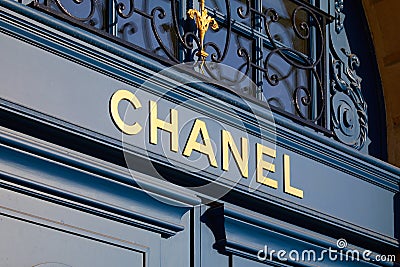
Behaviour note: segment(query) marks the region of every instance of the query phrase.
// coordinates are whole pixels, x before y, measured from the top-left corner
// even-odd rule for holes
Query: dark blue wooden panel
[[[150,266],[159,267],[160,248],[159,235],[104,219],[98,217],[7,190],[0,188],[0,223],[2,236],[0,262],[0,266],[34,266],[42,264],[59,264],[67,266],[141,266]]]

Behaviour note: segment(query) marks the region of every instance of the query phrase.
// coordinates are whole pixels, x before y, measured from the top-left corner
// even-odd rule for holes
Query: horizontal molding
[[[185,228],[179,223],[183,214],[195,205],[200,205],[200,200],[186,190],[174,187],[167,183],[163,184],[160,180],[157,185],[144,174],[137,173],[134,180],[128,170],[110,163],[104,162],[95,158],[62,148],[44,141],[32,138],[1,127],[0,132],[1,148],[25,157],[31,157],[30,164],[24,165],[24,172],[32,173],[32,178],[19,175],[18,169],[11,173],[4,171],[0,171],[0,187],[85,212],[115,221],[157,233],[166,238],[173,236]],[[87,190],[88,197],[73,191],[74,186],[67,183],[62,187],[53,186],[35,180],[35,169],[40,168],[41,162],[49,164],[57,171],[57,178],[71,175],[71,171],[77,174],[88,175],[94,178],[93,190]],[[117,196],[122,189],[131,191],[132,198],[137,202],[146,201],[147,214],[118,205],[113,205],[113,195]],[[96,187],[102,180],[107,184],[113,184],[115,191],[107,202],[93,197],[93,192],[96,196],[103,188],[104,184],[100,188]],[[166,220],[161,215],[168,211],[168,216],[175,218],[175,222]],[[148,203],[150,197],[142,198],[149,193],[157,198],[152,203]],[[42,173],[48,176],[46,168]],[[140,180],[140,185],[136,183]]]
[[[183,226],[167,222],[141,214],[116,207],[91,199],[48,186],[30,181],[25,178],[2,172],[0,172],[0,176],[2,180],[0,183],[0,187],[40,199],[88,213],[132,226],[151,231],[162,235],[162,237],[167,238],[171,237],[184,230]]]
[[[314,132],[310,134],[309,129],[305,128],[303,129],[298,125],[282,117],[278,119],[276,115],[275,116],[277,123],[277,144],[296,153],[355,177],[394,193],[399,192],[400,174],[400,169],[396,167],[371,156],[363,154],[356,150],[349,148],[335,140],[322,137]]]
[[[241,209],[228,204],[224,207],[214,207],[205,213],[205,216],[213,216],[217,217],[222,215],[224,219],[224,223],[223,230],[220,225],[219,228],[211,224],[211,229],[214,233],[224,231],[225,236],[221,239],[221,233],[215,235],[216,240],[214,247],[222,253],[232,254],[259,262],[257,255],[258,251],[266,245],[269,251],[283,249],[288,253],[292,250],[300,251],[309,250],[313,250],[319,255],[320,251],[331,248],[339,250],[336,244],[337,240],[331,237],[323,235],[286,223]],[[351,240],[347,240],[349,245],[342,251],[353,250],[363,251],[370,250],[374,256],[384,253],[385,255],[396,253],[397,246],[393,246],[391,250],[380,247],[382,251],[378,252],[369,247],[367,242],[362,244],[362,246],[357,246],[351,243]],[[392,264],[384,262],[376,263],[361,260],[360,262],[346,262],[345,266],[377,266],[392,266]],[[273,261],[265,261],[265,263],[275,266],[287,266],[288,262],[292,266],[310,266],[309,263],[288,261],[284,264],[277,261],[276,252]],[[343,262],[337,261],[335,262],[317,262],[318,266],[343,266]]]
[[[333,248],[332,238],[307,230],[303,228],[294,226],[287,223],[281,222],[269,217],[257,214],[235,207],[231,205],[226,205],[225,212],[225,217],[230,219],[244,221],[252,225],[257,226],[284,234],[293,238],[309,242],[317,245],[323,247],[327,247],[332,246]],[[363,235],[365,240],[369,239],[374,241],[382,244],[380,245],[391,246],[395,250],[399,247],[400,243],[397,239],[383,236],[376,233],[370,232],[365,233],[366,229],[359,228],[357,232],[355,229],[354,233]]]
[[[60,163],[75,169],[91,173],[91,174],[106,178],[119,183],[142,190],[141,186],[145,187],[148,191],[159,196],[160,198],[165,197],[166,201],[176,201],[176,205],[191,207],[200,204],[200,200],[192,192],[181,187],[171,185],[170,183],[163,183],[163,181],[157,181],[157,184],[152,183],[150,178],[144,174],[135,172],[126,168],[71,150],[53,144],[0,126],[0,135],[1,145],[16,149],[33,155],[37,157],[42,157],[49,160]],[[140,181],[140,186],[132,177],[132,172],[136,173],[134,178]]]
[[[46,228],[58,231],[79,237],[94,241],[129,250],[141,253],[145,253],[150,249],[147,247],[139,246],[135,243],[120,239],[115,238],[100,233],[94,232],[88,229],[83,229],[79,227],[70,225],[63,224],[62,222],[54,221],[50,219],[19,211],[3,207],[0,206],[0,216],[8,217],[9,218],[20,221]]]

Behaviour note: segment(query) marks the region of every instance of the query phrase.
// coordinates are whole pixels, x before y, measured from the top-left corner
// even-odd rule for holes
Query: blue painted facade
[[[371,261],[382,255],[393,256],[400,260],[399,249],[400,220],[399,169],[293,121],[282,114],[273,112],[273,126],[262,102],[206,83],[189,83],[200,78],[180,69],[169,72],[148,83],[148,78],[168,67],[165,63],[47,14],[14,1],[0,0],[0,57],[1,61],[0,132],[1,217],[0,266],[149,266],[153,267],[198,266],[256,267],[261,266],[397,266],[393,261]],[[207,122],[209,133],[217,147],[221,143],[219,127],[230,130],[236,136],[246,133],[254,149],[255,142],[273,143],[277,154],[274,158],[275,170],[267,175],[278,183],[277,189],[262,185],[252,186],[253,176],[232,181],[231,177],[240,177],[239,170],[232,167],[231,172],[221,170],[221,151],[215,148],[218,168],[208,166],[204,155],[191,167],[191,159],[180,155],[191,129],[183,126],[192,124],[197,115]],[[160,142],[157,146],[148,142],[147,103],[153,100],[158,103],[160,113],[168,114],[170,109],[181,105],[180,115],[179,154],[166,149],[171,143],[168,133],[160,133]],[[126,136],[115,126],[109,112],[109,100],[115,92],[122,89],[135,93],[145,107],[132,113],[145,130],[138,135]],[[299,198],[284,192],[284,156],[290,156],[292,184],[304,192],[304,198]],[[368,259],[344,260],[343,255],[350,251],[369,252]],[[225,193],[214,200],[212,191],[197,189],[210,182]],[[292,250],[310,257],[315,253],[317,260],[294,260],[288,257]],[[256,154],[251,151],[249,169],[253,175],[257,167]],[[347,245],[341,249],[337,240],[347,241]],[[160,174],[168,180],[160,180],[154,173]],[[272,253],[265,256],[260,250]]]

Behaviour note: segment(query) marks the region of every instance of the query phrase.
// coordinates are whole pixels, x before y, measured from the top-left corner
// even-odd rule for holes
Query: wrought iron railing
[[[35,0],[32,5],[37,8],[69,21],[121,44],[132,48],[171,65],[183,62],[198,62],[193,65],[201,74],[219,80],[215,73],[216,63],[223,63],[239,70],[243,76],[250,76],[256,86],[241,85],[242,78],[238,76],[225,78],[229,86],[244,93],[268,102],[273,110],[331,136],[335,136],[340,140],[336,130],[341,127],[339,120],[331,117],[331,90],[339,89],[340,81],[335,85],[329,80],[338,63],[334,61],[328,42],[329,24],[335,22],[337,34],[342,30],[339,12],[335,18],[305,0],[269,0],[263,1],[241,0],[80,0]]]

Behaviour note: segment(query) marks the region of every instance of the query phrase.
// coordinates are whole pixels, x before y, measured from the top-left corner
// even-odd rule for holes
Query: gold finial
[[[210,25],[213,30],[217,30],[219,28],[218,24],[215,20],[215,19],[208,15],[207,9],[205,7],[205,0],[199,0],[201,11],[196,10],[191,8],[188,12],[188,16],[189,15],[191,19],[195,19],[197,28],[201,46],[199,52],[195,55],[199,56],[199,57],[202,62],[200,68],[201,69],[202,69],[205,62],[205,60],[208,56],[208,53],[205,52],[204,47],[204,39],[206,32],[207,32]]]

